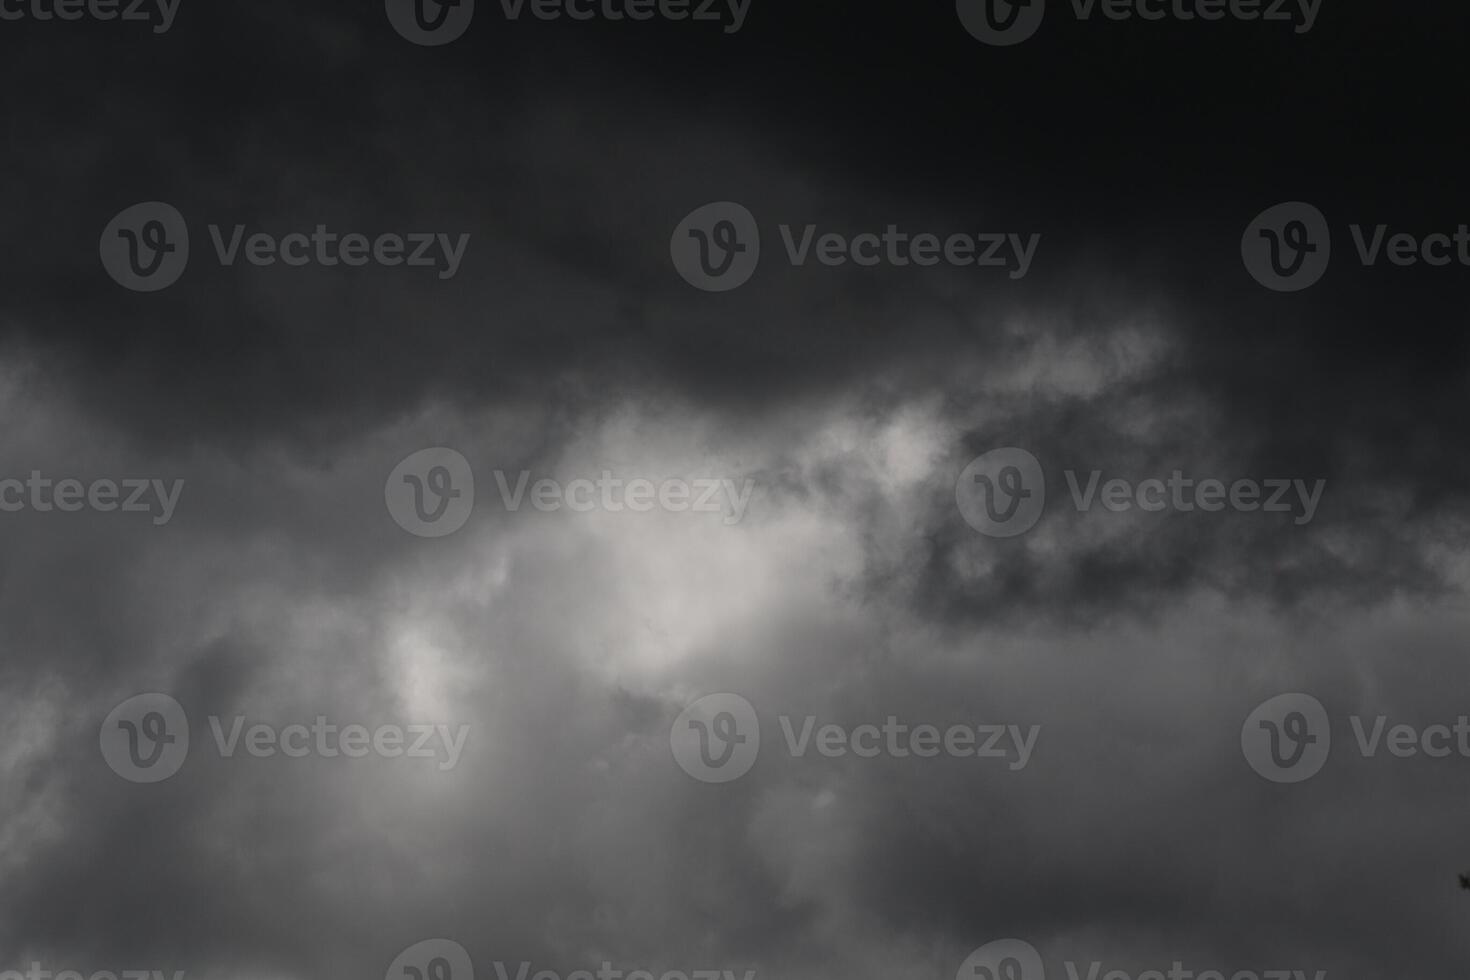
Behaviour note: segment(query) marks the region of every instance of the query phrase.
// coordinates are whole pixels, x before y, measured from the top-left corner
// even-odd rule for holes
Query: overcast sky
[[[0,0],[5,105],[0,177],[0,481],[0,604],[0,970],[148,971],[245,980],[375,980],[417,942],[453,939],[485,980],[507,969],[755,972],[755,980],[949,980],[978,946],[1013,938],[1036,947],[1052,979],[1080,970],[1302,971],[1355,980],[1461,976],[1468,958],[1470,753],[1390,752],[1388,728],[1452,726],[1469,713],[1466,264],[1363,262],[1353,231],[1453,236],[1470,218],[1462,144],[1464,4],[1421,0],[1408,9],[1323,0],[1313,23],[1110,20],[1053,0],[1035,37],[1010,47],[971,37],[953,5],[752,0],[742,22],[543,20],[481,0],[463,36],[439,47],[406,40],[378,2],[181,0],[171,22],[37,20],[30,1]],[[794,265],[784,238],[823,233],[998,234],[1036,243],[1024,276],[974,265]],[[463,248],[455,266],[261,266],[217,257],[239,224],[252,234],[428,235]],[[1000,726],[1035,737],[1025,758],[794,753],[787,744],[809,715],[816,725]],[[1332,230],[1331,266],[1298,293],[1265,289],[1242,261],[1242,234],[1265,208],[1295,200],[1318,207]],[[311,726],[319,716],[336,726],[433,728],[436,757],[328,754],[222,753],[212,725]],[[670,259],[686,215],[711,202],[738,202],[760,226],[759,268],[738,289],[696,289]],[[1298,691],[1316,698],[1331,724],[1330,758],[1300,783],[1263,779],[1241,741],[1257,705]],[[1046,505],[1033,529],[1006,538],[977,531],[956,499],[972,459],[1014,446],[1039,461]],[[100,256],[120,211],[165,201],[188,225],[188,266],[168,288],[137,292],[114,281]],[[1288,481],[1293,511],[1078,506],[1092,473],[1108,480]],[[739,778],[706,783],[675,758],[686,707],[708,694],[738,694],[759,717],[759,753]],[[102,743],[126,744],[113,709],[141,693],[168,694],[188,716],[187,758],[157,783],[126,779]],[[400,462],[444,446],[469,467],[452,533],[415,534]],[[66,479],[117,484],[119,506],[44,507]],[[629,507],[634,479],[676,500]]]

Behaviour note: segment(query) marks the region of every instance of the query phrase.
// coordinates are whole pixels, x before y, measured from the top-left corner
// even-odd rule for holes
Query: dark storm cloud
[[[1368,916],[1431,973],[1455,956],[1440,937],[1454,906],[1436,887],[1457,849],[1453,767],[1344,757],[1305,787],[1259,785],[1233,744],[1246,711],[1280,690],[1311,689],[1338,711],[1390,712],[1425,723],[1457,712],[1453,682],[1423,692],[1417,668],[1453,678],[1456,625],[1424,603],[1387,617],[1343,607],[1295,620],[1249,597],[1184,597],[1146,619],[1075,628],[1061,608],[1014,628],[997,616],[966,637],[926,609],[916,616],[905,587],[856,590],[884,554],[903,555],[953,452],[939,417],[867,405],[792,410],[747,433],[746,463],[785,479],[738,529],[505,513],[485,494],[472,524],[438,548],[408,541],[380,510],[381,477],[404,448],[446,431],[481,463],[579,468],[618,458],[631,446],[669,447],[695,414],[690,406],[638,424],[571,430],[545,453],[543,420],[431,416],[333,448],[326,466],[271,447],[240,459],[208,453],[187,459],[184,503],[167,527],[27,522],[14,541],[7,590],[7,700],[24,748],[7,773],[5,949],[83,967],[143,963],[192,973],[372,976],[412,941],[443,934],[461,939],[487,977],[497,959],[567,970],[612,960],[624,966],[756,968],[760,975],[950,975],[969,948],[1000,935],[1022,935],[1057,957],[1100,957],[1139,968],[1184,956],[1196,969],[1288,967],[1390,977]],[[239,711],[261,719],[469,719],[477,727],[461,767],[449,773],[396,768],[387,760],[217,759],[203,715]],[[965,761],[783,759],[777,713],[858,724],[892,715],[939,724],[977,720],[1044,726],[1034,762],[1022,773],[967,767]],[[761,708],[767,746],[753,773],[727,788],[693,783],[669,759],[668,722],[694,692],[739,690]],[[97,720],[119,699],[148,688],[172,691],[189,710],[196,744],[182,772],[157,787],[124,784],[97,757]],[[14,445],[15,457],[54,472],[100,433],[83,416],[32,392],[42,430]],[[1146,357],[1069,356],[1079,371],[1016,382],[1024,389],[1098,390]],[[412,707],[403,643],[437,650],[441,708]],[[1412,845],[1374,849],[1410,825]],[[1021,360],[991,370],[1025,380]],[[140,473],[148,457],[128,457],[118,467]],[[1419,919],[1394,904],[1407,893]],[[1367,901],[1348,882],[1372,882]]]
[[[1105,328],[1108,311],[1166,304],[1181,345],[1178,383],[1206,389],[1252,429],[1276,429],[1290,451],[1312,433],[1330,445],[1361,438],[1400,463],[1403,424],[1436,434],[1464,421],[1457,272],[1352,276],[1346,268],[1307,298],[1266,295],[1241,273],[1237,236],[1255,211],[1282,198],[1309,197],[1340,219],[1455,224],[1465,203],[1437,129],[1342,118],[1341,106],[1441,105],[1449,90],[1434,57],[1373,36],[1389,27],[1447,38],[1464,12],[1442,3],[1397,13],[1331,8],[1310,34],[1285,40],[1227,23],[1216,31],[1068,24],[1016,51],[986,50],[957,28],[950,11],[758,10],[739,35],[502,21],[493,7],[461,45],[416,49],[388,30],[379,10],[340,5],[304,14],[286,3],[186,10],[166,37],[130,37],[91,24],[73,34],[23,24],[6,36],[17,66],[90,65],[110,81],[98,92],[80,71],[63,72],[19,102],[12,126],[7,321],[36,344],[86,371],[86,397],[174,440],[234,431],[300,432],[303,418],[336,431],[410,407],[429,392],[494,403],[552,379],[675,387],[741,405],[861,378],[876,365],[991,352],[1006,311],[1078,313],[1079,332]],[[982,227],[1035,230],[1044,236],[1034,273],[1020,284],[941,275],[942,285],[898,269],[885,276],[765,267],[756,287],[725,298],[693,294],[668,270],[667,234],[689,208],[721,197],[744,201],[766,223],[830,222],[851,231],[899,222],[944,232]],[[162,295],[129,295],[98,274],[94,245],[102,224],[124,205],[153,197],[173,202],[194,222],[196,254],[207,250],[206,221],[285,230],[430,230],[473,235],[463,273],[447,283],[407,271],[218,269],[198,259],[184,283]]]
[[[465,405],[517,405],[555,391],[575,415],[605,397],[684,397],[740,414],[889,376],[897,390],[964,389],[952,364],[996,361],[1036,341],[1034,322],[1086,342],[1146,309],[1169,341],[1169,361],[1118,392],[1040,401],[1023,415],[970,432],[966,450],[1028,442],[1045,459],[1127,469],[1178,459],[1197,437],[1233,472],[1328,481],[1321,521],[1298,534],[1262,521],[1176,522],[1145,537],[1100,543],[1058,583],[1022,553],[999,582],[952,585],[950,556],[970,534],[949,515],[935,536],[919,590],[944,606],[1025,609],[1040,593],[1085,608],[1208,582],[1220,588],[1292,599],[1341,586],[1366,595],[1437,586],[1412,543],[1440,512],[1459,513],[1468,474],[1456,455],[1437,452],[1467,421],[1458,270],[1353,274],[1345,264],[1313,293],[1289,297],[1260,290],[1240,269],[1237,232],[1257,209],[1282,197],[1307,196],[1340,218],[1450,224],[1461,217],[1431,132],[1395,133],[1391,153],[1354,125],[1326,126],[1326,106],[1411,98],[1433,104],[1444,90],[1418,51],[1381,50],[1378,71],[1340,70],[1381,13],[1331,9],[1314,31],[1241,71],[1242,30],[1129,38],[1126,48],[1080,44],[1069,72],[1040,71],[1061,38],[1006,53],[979,48],[944,16],[916,13],[892,25],[900,52],[929,40],[923,71],[902,72],[859,35],[841,45],[809,14],[764,11],[732,39],[682,35],[668,77],[619,51],[663,50],[664,31],[643,36],[501,24],[442,52],[404,45],[377,16],[337,9],[304,16],[271,4],[236,13],[192,8],[166,38],[28,37],[19,57],[35,65],[84,56],[112,69],[113,84],[100,94],[72,73],[23,101],[13,125],[23,150],[12,158],[9,323],[94,411],[168,443],[284,437],[319,444],[386,421],[437,395]],[[841,230],[999,228],[1043,235],[1031,276],[1016,283],[959,271],[783,269],[774,225],[812,221]],[[205,222],[272,230],[431,230],[472,236],[462,273],[447,281],[405,270],[210,268]],[[667,233],[691,206],[723,197],[746,202],[765,226],[767,261],[749,289],[717,297],[690,291],[668,268]],[[93,247],[98,229],[119,206],[157,196],[192,218],[196,259],[185,282],[162,294],[127,294],[100,274]],[[1181,402],[1206,420],[1171,446],[1119,435],[1134,409],[1171,414]],[[84,136],[60,153],[48,136],[64,105]],[[1323,546],[1333,527],[1355,539],[1355,560]],[[791,116],[819,99],[836,108],[795,128]],[[1396,160],[1416,174],[1413,182],[1372,182]],[[823,69],[843,55],[868,69],[836,79]],[[751,50],[779,62],[773,71],[737,67]],[[1269,160],[1244,156],[1259,141],[1280,148]],[[207,65],[216,83],[182,85]],[[1391,67],[1412,57],[1417,70],[1407,79]]]

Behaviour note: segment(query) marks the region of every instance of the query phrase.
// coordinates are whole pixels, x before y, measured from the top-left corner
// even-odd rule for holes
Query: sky
[[[428,44],[408,0],[222,3],[79,5],[76,21],[52,17],[58,0],[0,0],[0,70],[7,79],[0,178],[0,969],[40,980],[146,971],[171,980],[510,980],[648,980],[985,980],[1460,976],[1468,958],[1470,730],[1466,549],[1470,212],[1460,131],[1464,5],[1257,4],[1188,19],[1211,0],[1036,0],[1004,45],[986,40],[977,3],[716,3],[703,17],[612,18],[637,0],[537,4],[461,3]]]

